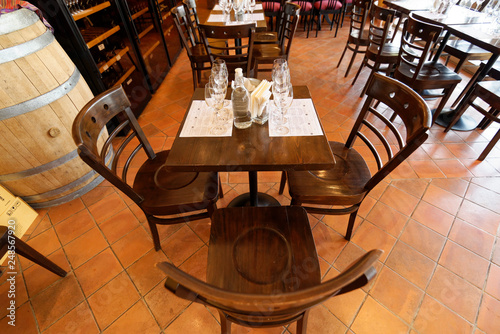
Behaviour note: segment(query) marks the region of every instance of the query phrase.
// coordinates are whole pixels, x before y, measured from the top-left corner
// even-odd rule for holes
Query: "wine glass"
[[[228,4],[228,1],[226,0],[219,0],[218,3],[220,8],[223,12],[223,21],[226,22],[227,20],[227,16],[226,18],[227,13],[226,12],[226,8]]]
[[[238,22],[238,15],[243,11],[244,5],[244,0],[233,0],[233,9],[235,13],[236,22],[237,20]]]
[[[275,116],[276,124],[277,122],[276,132],[281,135],[285,135],[289,133],[289,128],[285,124],[287,123],[287,119],[285,117],[286,112],[291,105],[293,101],[293,88],[291,83],[277,84],[273,82],[272,90],[273,92],[273,100],[278,112]]]
[[[248,4],[251,15],[250,19],[252,20],[253,18],[253,13],[256,7],[256,0],[248,0]]]
[[[228,21],[232,20],[230,18],[231,9],[232,11],[234,4],[233,0],[226,0],[227,3],[226,4],[225,11],[226,9]]]
[[[273,64],[272,73],[272,80],[278,84],[282,84],[285,83],[290,82],[290,74],[287,62],[284,58],[279,58],[274,60]]]
[[[213,123],[215,124],[210,130],[211,134],[218,135],[222,134],[226,131],[225,122],[228,120],[221,115],[221,110],[223,106],[224,100],[226,94],[225,90],[222,90],[211,82],[210,82],[205,85],[205,101],[210,110],[214,110],[215,119]]]

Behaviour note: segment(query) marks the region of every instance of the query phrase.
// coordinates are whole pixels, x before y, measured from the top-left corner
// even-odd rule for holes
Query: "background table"
[[[228,172],[237,171],[249,171],[250,192],[249,197],[251,205],[257,205],[257,171],[310,170],[329,169],[333,167],[335,160],[325,135],[317,136],[285,137],[269,137],[268,121],[265,125],[254,124],[248,129],[239,129],[233,128],[232,137],[179,137],[181,130],[177,134],[165,166],[172,171],[224,171]],[[296,86],[294,90],[294,98],[310,98],[310,92],[306,86]],[[204,94],[203,89],[197,89],[191,100],[204,100]],[[182,129],[188,113],[187,112],[181,125]]]

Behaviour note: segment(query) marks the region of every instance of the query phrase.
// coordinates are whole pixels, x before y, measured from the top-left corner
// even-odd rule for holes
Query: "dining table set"
[[[413,17],[419,20],[442,27],[445,33],[440,42],[440,46],[434,55],[433,61],[437,61],[442,54],[448,40],[453,37],[459,38],[485,50],[492,53],[485,65],[480,68],[478,75],[473,76],[474,84],[483,80],[497,61],[500,53],[500,2],[489,1],[483,9],[484,0],[462,0],[459,6],[456,0],[384,0],[383,5],[396,10],[405,15],[412,13]],[[446,127],[454,117],[455,111],[460,109],[472,93],[475,85],[469,85],[470,89],[464,94],[455,109],[441,113],[435,123]],[[478,125],[477,121],[465,113],[452,128],[453,130],[468,131],[475,129]]]

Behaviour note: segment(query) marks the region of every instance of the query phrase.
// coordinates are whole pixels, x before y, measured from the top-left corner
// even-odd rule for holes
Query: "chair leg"
[[[347,69],[344,77],[347,77],[353,64],[359,49],[359,45],[356,45],[355,49],[353,50],[353,54],[350,62]]]
[[[476,97],[474,93],[473,93],[462,107],[460,110],[457,110],[454,117],[445,129],[444,132],[448,132],[456,123],[468,108],[469,107],[471,102],[473,102]]]
[[[159,251],[161,248],[160,240],[159,235],[158,229],[156,224],[151,220],[152,216],[148,215],[146,215],[146,216],[151,233],[154,245],[155,251]]]
[[[222,311],[218,310],[220,318],[221,328],[221,334],[231,334],[231,322],[227,319],[225,315]]]
[[[222,185],[222,183],[220,177],[220,175],[218,179],[219,193],[219,198],[223,198],[224,196]]]
[[[434,124],[438,117],[441,112],[446,104],[457,84],[456,84],[451,87],[446,89],[445,88],[444,96],[442,97],[440,102],[433,115],[433,120],[432,124]]]
[[[343,51],[337,66],[337,68],[339,67],[341,63],[346,52],[348,47],[348,43],[346,43],[346,45]]]
[[[496,144],[500,138],[500,130],[498,130],[496,134],[492,139],[485,149],[483,151],[479,157],[478,160],[483,161],[490,152],[492,149]]]
[[[309,312],[311,310],[307,309],[309,310],[306,310],[301,318],[297,321],[296,328],[296,333],[299,334],[306,334],[307,328],[307,324]]]
[[[364,67],[365,66],[366,66],[368,60],[366,56],[365,56],[353,80],[351,85],[354,85],[357,80],[360,73]],[[363,93],[361,93],[361,98],[363,95]]]
[[[15,242],[16,253],[28,259],[44,268],[61,277],[65,277],[67,273],[60,267],[30,246],[20,239],[14,236]]]
[[[348,227],[347,227],[345,239],[349,241],[350,241],[352,234],[354,225],[357,215],[358,210],[355,210],[357,211],[351,213],[349,218]]]
[[[280,195],[283,194],[284,188],[285,188],[286,180],[286,172],[283,171],[281,177],[280,185],[279,189],[279,193]]]

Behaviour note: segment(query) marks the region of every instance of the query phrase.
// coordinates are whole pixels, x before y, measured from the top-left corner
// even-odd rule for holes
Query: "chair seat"
[[[329,142],[330,146],[335,158],[335,164],[334,168],[330,170],[314,171],[291,171],[287,173],[289,184],[289,192],[292,197],[300,202],[318,204],[330,203],[340,205],[352,205],[361,202],[366,192],[364,187],[371,177],[371,173],[363,157],[354,149],[346,148],[343,143],[335,142]]]
[[[468,42],[463,40],[458,39],[450,42],[444,47],[444,52],[456,57],[462,57],[466,55],[483,55],[487,58],[491,53],[483,49]]]
[[[425,65],[424,65],[420,73],[417,77],[415,81],[412,82],[411,87],[418,92],[421,89],[427,89],[442,88],[459,83],[462,79],[459,75],[451,70],[443,64],[431,62]],[[401,63],[396,70],[395,78],[404,82],[409,82],[414,74],[414,68],[409,66],[405,63]]]
[[[324,1],[316,1],[314,4],[314,8],[318,10],[320,9],[323,10],[333,10],[331,11],[339,10],[341,7],[342,9],[342,3],[339,1],[335,1],[332,6],[328,3],[330,2],[326,0]]]
[[[304,2],[299,3],[294,1],[292,1],[292,3],[297,4],[301,6],[301,9],[300,9],[302,16],[304,12],[308,12],[312,10],[313,6],[312,3],[308,2],[304,3]]]
[[[262,3],[264,12],[267,14],[270,12],[274,13],[278,13],[279,12],[281,7],[281,3],[279,2],[264,2]]]
[[[209,244],[207,274],[207,283],[228,291],[260,295],[292,292],[321,284],[321,273],[314,242],[306,211],[300,207],[244,207],[242,208],[228,208],[221,210],[216,210],[212,218],[211,232]]]
[[[177,172],[170,172],[165,169],[164,165],[169,153],[168,150],[157,153],[155,159],[146,161],[139,170],[135,178],[133,188],[144,199],[141,205],[144,211],[152,215],[168,215],[183,212],[193,211],[193,208],[205,209],[211,201],[217,200],[218,184],[217,173]],[[183,205],[187,206],[185,210],[182,209]]]
[[[388,62],[396,63],[398,59],[400,45],[398,44],[386,43],[382,49],[382,51],[379,56],[379,61],[383,63],[390,63]],[[377,57],[379,50],[379,45],[371,44],[367,50],[366,55],[370,60],[374,61]]]
[[[277,32],[265,31],[263,32],[259,32],[255,33],[254,38],[254,45],[257,44],[261,44],[278,43],[278,37]]]
[[[284,56],[284,54],[278,44],[261,44],[257,45],[254,45],[253,54],[254,59],[258,59],[260,63],[263,60],[269,60],[271,64],[272,63],[274,62],[274,59]]]

